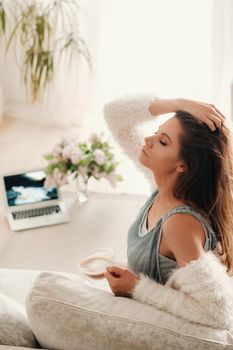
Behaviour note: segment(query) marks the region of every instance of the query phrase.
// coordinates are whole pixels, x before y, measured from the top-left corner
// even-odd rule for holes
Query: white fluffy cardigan
[[[203,254],[198,260],[194,260],[190,262],[185,266],[173,270],[165,285],[161,285],[147,276],[140,274],[140,279],[135,288],[132,295],[133,299],[146,304],[154,306],[161,310],[169,312],[177,316],[189,321],[209,326],[213,328],[228,330],[233,327],[233,278],[228,276],[225,266],[221,263],[217,256],[211,250]]]

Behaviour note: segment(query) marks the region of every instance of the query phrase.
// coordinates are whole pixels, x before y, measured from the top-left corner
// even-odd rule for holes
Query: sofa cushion
[[[14,328],[15,332],[11,332],[15,338],[17,334],[19,334],[20,328],[22,331],[22,321],[24,324],[24,329],[29,329],[29,332],[32,336],[33,334],[30,327],[29,327],[25,309],[25,300],[36,278],[42,271],[38,270],[26,270],[20,269],[0,268],[0,293],[5,295],[8,299],[3,296],[4,300],[11,300],[10,306],[17,305],[17,310],[20,310],[20,316],[21,314],[20,322],[16,322],[16,318],[13,318],[16,323]],[[13,347],[12,349],[16,350],[15,344],[12,338],[9,335],[7,344],[11,344]],[[0,324],[0,331],[5,332],[4,324]],[[9,302],[4,303],[4,307],[9,306]],[[69,276],[70,274],[64,272],[64,275]],[[8,346],[4,345],[3,348],[6,350]],[[11,306],[12,318],[13,316],[13,311]],[[0,344],[3,343],[0,337]],[[0,317],[2,317],[2,313],[1,312]],[[39,349],[41,347],[37,344]],[[36,343],[32,346],[36,346]],[[28,347],[29,345],[25,345]]]
[[[8,296],[18,302],[24,306],[26,297],[36,278],[42,271],[32,270],[13,269],[7,268],[0,268],[0,292]]]
[[[38,347],[38,344],[30,327],[29,327],[24,307],[11,298],[5,295],[0,293],[0,344],[5,345],[17,346],[21,346],[33,348],[34,347]]]
[[[158,310],[152,306],[148,306],[126,297],[117,297],[109,292],[85,285],[75,276],[69,277],[56,273],[42,273],[37,278],[26,300],[26,309],[31,326],[40,344],[47,349],[70,349],[89,350],[114,350],[125,349],[129,350],[178,349],[212,350],[219,349],[233,349],[233,331],[229,331],[214,329],[182,320],[168,313]]]

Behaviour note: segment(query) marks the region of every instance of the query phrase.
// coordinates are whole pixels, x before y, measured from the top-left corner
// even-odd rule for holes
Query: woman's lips
[[[143,147],[142,149],[143,153],[148,157],[148,155],[145,151]]]

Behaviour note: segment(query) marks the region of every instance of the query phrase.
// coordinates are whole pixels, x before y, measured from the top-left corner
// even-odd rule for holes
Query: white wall
[[[102,108],[104,103],[112,98],[124,94],[152,92],[166,98],[171,97],[183,97],[212,102],[212,44],[212,0],[101,0],[101,6],[99,35],[98,66],[95,97],[90,108],[86,126],[87,132],[104,128]],[[122,153],[117,145],[115,145],[117,154],[122,163],[120,168],[125,178],[125,182],[117,187],[119,191],[147,193],[150,189],[140,173],[136,173],[132,164]],[[145,129],[145,135],[152,131],[152,124]]]
[[[99,62],[99,76],[97,96],[101,99],[123,93],[151,90],[166,96],[184,96],[203,99],[210,99],[211,69],[211,0],[136,0],[117,0],[102,0],[102,15],[100,33]]]

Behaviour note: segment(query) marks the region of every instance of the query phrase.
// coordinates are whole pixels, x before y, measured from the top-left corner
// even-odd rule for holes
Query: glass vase
[[[89,197],[88,186],[88,180],[90,180],[86,177],[81,176],[79,175],[76,179],[77,195],[79,203],[82,204],[88,201]]]

